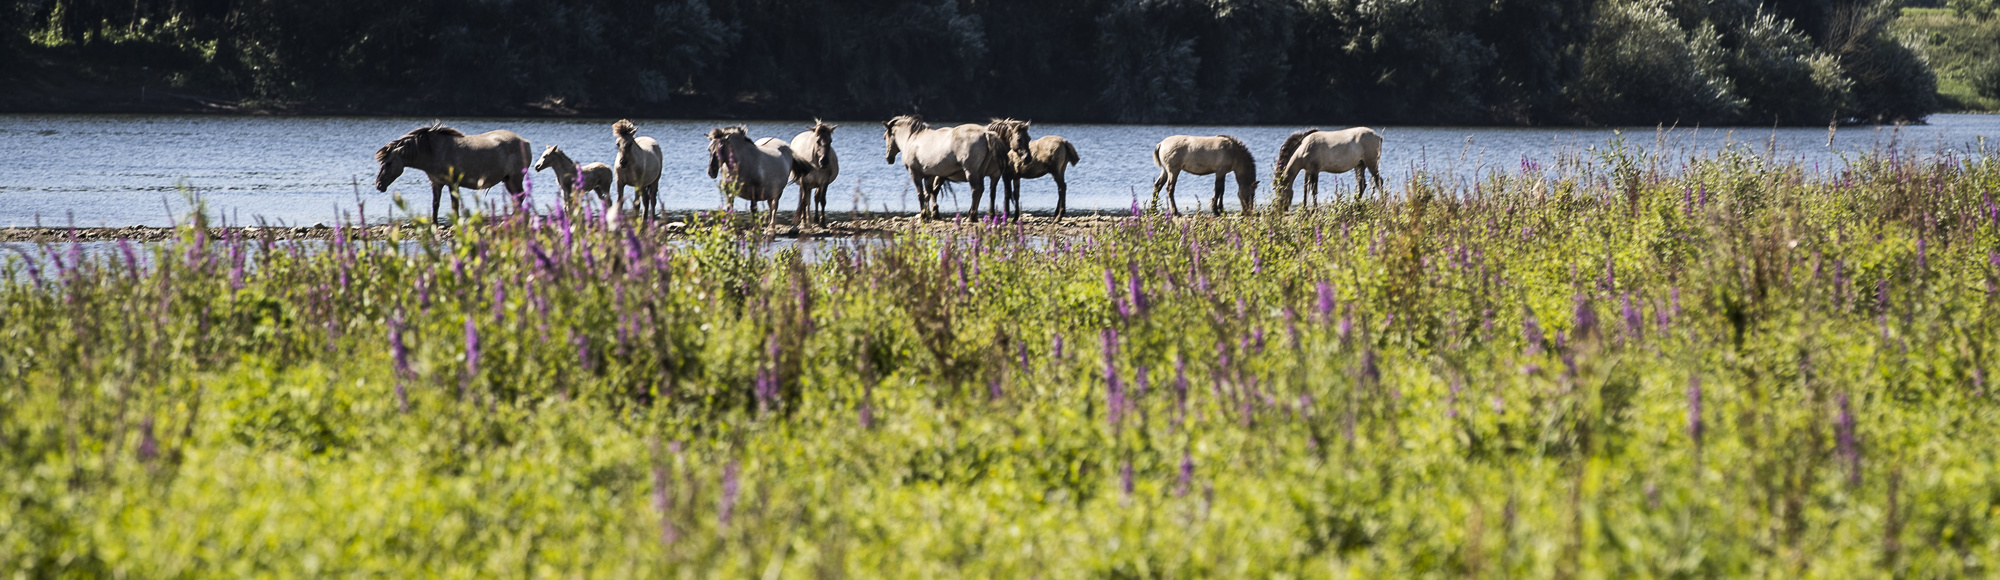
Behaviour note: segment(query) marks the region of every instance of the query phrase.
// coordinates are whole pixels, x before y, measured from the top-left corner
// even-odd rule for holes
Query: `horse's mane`
[[[1282,144],[1275,162],[1275,175],[1281,180],[1289,160],[1293,154],[1309,135],[1319,131],[1315,128],[1293,132]]]
[[[711,133],[710,138],[714,140],[726,139],[731,136],[741,136],[748,140],[747,131],[747,127],[743,125],[733,125],[714,129]]]
[[[928,125],[923,120],[921,116],[912,114],[899,116],[891,119],[887,124],[893,126],[898,120],[907,119],[912,133],[920,132],[929,129]]]
[[[1216,135],[1217,138],[1223,139],[1230,144],[1230,149],[1237,154],[1238,159],[1238,163],[1245,163],[1254,166],[1254,156],[1248,146],[1241,140],[1234,136],[1228,135]]]
[[[378,150],[375,154],[375,160],[379,163],[386,162],[389,155],[399,152],[408,147],[422,148],[431,136],[456,137],[464,137],[463,133],[453,128],[444,125],[439,121],[434,121],[431,125],[417,128],[390,142]]]
[[[614,124],[613,128],[615,136],[621,141],[634,139],[636,134],[636,126],[628,120],[621,119]]]

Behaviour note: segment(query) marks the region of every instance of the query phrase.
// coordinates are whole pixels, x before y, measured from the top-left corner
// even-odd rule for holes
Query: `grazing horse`
[[[809,172],[812,168],[798,160],[787,142],[774,138],[764,138],[753,143],[747,135],[747,128],[739,125],[712,129],[708,136],[710,140],[708,174],[712,178],[720,177],[719,187],[727,195],[740,198],[750,201],[751,214],[756,214],[758,201],[766,202],[770,213],[767,223],[775,224],[777,206],[788,183],[798,174]],[[805,211],[795,215],[795,225],[801,225]]]
[[[388,143],[374,154],[380,166],[376,180],[377,189],[384,192],[408,167],[425,171],[430,179],[433,193],[432,223],[437,223],[442,193],[447,186],[453,188],[452,199],[455,218],[462,211],[458,188],[487,189],[495,185],[504,185],[508,192],[518,195],[525,191],[526,170],[529,164],[529,143],[512,132],[501,130],[470,136],[440,123],[418,128]]]
[[[1031,141],[1028,134],[1031,123],[1009,119],[996,119],[989,124],[988,130],[999,134],[1006,151],[1005,159],[1012,175],[1007,178],[1006,191],[1007,210],[1017,220],[1021,214],[1020,197],[1020,180],[1051,176],[1059,189],[1055,213],[1058,220],[1066,214],[1066,168],[1081,161],[1075,149],[1068,141],[1058,136],[1046,136]]]
[[[1179,173],[1185,171],[1194,175],[1215,175],[1214,194],[1211,205],[1215,215],[1223,215],[1222,201],[1225,188],[1224,175],[1234,173],[1239,184],[1239,196],[1244,214],[1252,213],[1257,184],[1254,159],[1248,147],[1235,137],[1223,135],[1212,137],[1200,137],[1178,135],[1165,138],[1154,150],[1154,163],[1162,170],[1154,185],[1152,202],[1156,207],[1162,187],[1167,191],[1169,203],[1174,215],[1178,215],[1178,208],[1174,199]]]
[[[1280,211],[1287,209],[1292,201],[1292,183],[1301,171],[1306,172],[1305,197],[1302,202],[1318,203],[1319,173],[1341,173],[1354,170],[1358,188],[1357,201],[1365,194],[1370,173],[1378,190],[1384,186],[1378,169],[1383,138],[1375,131],[1364,126],[1336,131],[1322,131],[1310,129],[1293,133],[1283,143],[1278,153],[1274,174],[1276,200]]]
[[[837,125],[829,125],[815,118],[815,123],[808,131],[798,134],[789,144],[796,159],[810,167],[809,171],[796,175],[800,190],[799,214],[803,215],[807,213],[809,201],[817,207],[812,217],[813,222],[824,223],[827,190],[830,183],[836,179],[839,171],[838,160],[832,145],[832,134]]]
[[[997,176],[1001,168],[998,136],[977,125],[968,124],[941,130],[932,130],[917,116],[899,116],[885,122],[885,162],[894,164],[899,152],[903,154],[903,162],[918,190],[922,217],[929,220],[937,216],[936,194],[945,180],[967,182],[972,189],[974,201],[973,216],[977,217],[977,206],[984,189],[981,178]]]
[[[576,193],[584,191],[593,191],[607,205],[611,203],[610,188],[615,178],[613,169],[604,163],[594,162],[580,167],[556,145],[549,145],[534,164],[534,170],[552,169],[557,176],[557,182],[563,196],[565,206],[574,206]]]
[[[636,136],[636,126],[628,120],[619,120],[613,127],[616,139],[615,184],[618,193],[616,207],[623,207],[625,187],[630,186],[635,188],[635,201],[644,217],[651,219],[658,207],[658,190],[663,164],[663,153],[655,138]]]

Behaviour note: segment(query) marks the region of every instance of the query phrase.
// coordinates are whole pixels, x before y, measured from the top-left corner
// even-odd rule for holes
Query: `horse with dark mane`
[[[1252,212],[1257,184],[1254,159],[1248,147],[1233,136],[1200,137],[1177,135],[1165,139],[1154,149],[1154,162],[1162,170],[1155,183],[1152,202],[1156,207],[1162,188],[1166,190],[1171,210],[1178,216],[1178,209],[1174,199],[1179,173],[1183,171],[1196,175],[1215,175],[1214,195],[1211,206],[1216,216],[1223,213],[1222,201],[1225,188],[1224,174],[1235,174],[1239,187],[1239,196],[1244,214]]]
[[[628,120],[619,120],[613,126],[616,143],[616,157],[614,165],[615,183],[618,198],[616,207],[623,208],[625,186],[635,187],[635,202],[644,217],[652,218],[658,207],[658,188],[663,166],[663,152],[655,139],[636,135],[636,126]]]
[[[800,190],[800,214],[806,214],[809,202],[815,205],[816,209],[812,214],[812,221],[824,224],[827,188],[839,173],[838,159],[832,145],[833,131],[839,126],[825,123],[816,118],[814,125],[806,131],[798,134],[790,143],[791,150],[799,163],[803,163],[810,170],[795,176]]]
[[[710,141],[708,176],[719,179],[718,186],[730,199],[732,207],[736,197],[750,201],[751,214],[755,215],[759,201],[765,202],[770,212],[766,220],[768,225],[774,225],[780,200],[787,185],[798,175],[812,171],[810,166],[796,158],[787,142],[774,138],[763,138],[753,142],[748,136],[746,127],[739,125],[712,129],[708,135]],[[800,211],[794,215],[794,226],[802,226],[806,212]]]
[[[1029,136],[1030,122],[1011,119],[993,119],[987,129],[999,135],[1005,149],[1004,162],[1011,171],[1005,179],[1006,210],[1015,220],[1021,216],[1020,195],[1020,180],[1051,176],[1058,188],[1058,197],[1055,210],[1058,220],[1066,214],[1066,168],[1081,161],[1073,145],[1061,137],[1051,135],[1031,140]]]
[[[509,193],[518,195],[525,191],[525,180],[530,162],[528,142],[510,131],[500,130],[470,136],[435,121],[432,125],[417,128],[383,146],[374,155],[379,165],[376,188],[384,192],[408,167],[424,171],[430,179],[433,195],[432,222],[436,224],[443,191],[448,187],[453,189],[452,201],[455,218],[461,211],[460,187],[482,190],[503,184]]]
[[[885,163],[895,163],[899,152],[918,192],[921,217],[927,220],[938,216],[937,195],[945,181],[966,182],[972,190],[974,218],[983,191],[988,188],[981,183],[981,178],[1000,177],[999,137],[979,125],[966,124],[946,129],[932,129],[917,116],[897,116],[884,123]]]
[[[1288,209],[1292,200],[1292,184],[1300,172],[1306,172],[1306,188],[1304,202],[1317,205],[1320,172],[1336,174],[1354,170],[1358,189],[1356,201],[1364,196],[1368,186],[1367,176],[1372,174],[1375,187],[1383,188],[1379,168],[1383,139],[1379,133],[1365,126],[1336,131],[1322,131],[1310,129],[1293,133],[1281,144],[1274,172],[1274,187],[1280,212]]]

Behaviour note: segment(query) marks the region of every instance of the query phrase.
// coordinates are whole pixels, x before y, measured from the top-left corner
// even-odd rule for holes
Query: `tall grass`
[[[1619,148],[1461,181],[1417,171],[1393,200],[1239,219],[1136,217],[1075,237],[1039,238],[1007,225],[976,225],[781,248],[724,215],[696,219],[681,238],[588,215],[474,217],[448,242],[408,229],[387,238],[295,243],[188,227],[176,243],[105,248],[53,243],[10,251],[0,289],[0,515],[0,570],[31,576],[860,577],[1172,577],[1981,576],[2000,558],[2000,440],[1991,378],[2000,341],[2000,169],[1991,153],[1879,154],[1824,172],[1735,150],[1687,159]]]

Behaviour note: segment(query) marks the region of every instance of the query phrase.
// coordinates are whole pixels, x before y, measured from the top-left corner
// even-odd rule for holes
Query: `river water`
[[[167,225],[187,211],[189,192],[201,196],[213,216],[244,225],[259,219],[284,226],[327,223],[362,210],[370,223],[390,218],[391,194],[373,191],[374,151],[386,142],[432,119],[400,118],[121,115],[0,115],[0,227],[73,224],[83,226]],[[1895,147],[1922,152],[1977,150],[1983,138],[2000,137],[2000,115],[1934,115],[1924,126],[1840,128],[1830,139],[1826,128],[1686,128],[1663,132],[1652,127],[1623,129],[1627,144],[1680,155],[1698,154],[1736,143],[1830,171],[1857,154]],[[1076,146],[1083,161],[1069,172],[1071,211],[1125,210],[1136,196],[1146,199],[1158,170],[1151,163],[1151,148],[1165,136],[1231,134],[1250,144],[1260,163],[1260,200],[1269,200],[1269,163],[1282,139],[1297,127],[1036,124],[1032,135],[1062,135]],[[1383,171],[1393,190],[1398,180],[1421,168],[1469,177],[1488,171],[1517,169],[1524,159],[1545,165],[1614,139],[1613,128],[1376,127],[1386,137]],[[885,163],[880,121],[839,121],[835,148],[841,158],[841,175],[829,192],[829,210],[914,210],[914,190],[902,166]],[[635,119],[642,133],[659,139],[667,159],[661,186],[662,204],[674,210],[717,209],[725,204],[706,171],[706,131],[729,122]],[[469,118],[443,121],[470,134],[503,128],[517,132],[539,149],[555,143],[581,162],[614,160],[610,120]],[[410,171],[392,186],[421,215],[429,212],[428,184],[420,172]],[[1029,210],[1054,208],[1055,185],[1043,178],[1023,183],[1023,203]],[[806,128],[806,122],[745,122],[754,138],[773,136],[788,140]],[[1213,190],[1211,179],[1183,176],[1179,198],[1184,211]],[[553,173],[536,173],[533,197],[539,205],[556,201]],[[942,200],[946,210],[970,204],[968,188],[959,184]],[[1327,191],[1352,195],[1351,177],[1323,179]],[[488,203],[505,199],[499,188],[479,194]],[[794,207],[796,189],[790,189],[781,207]],[[1236,207],[1233,179],[1226,206]]]

